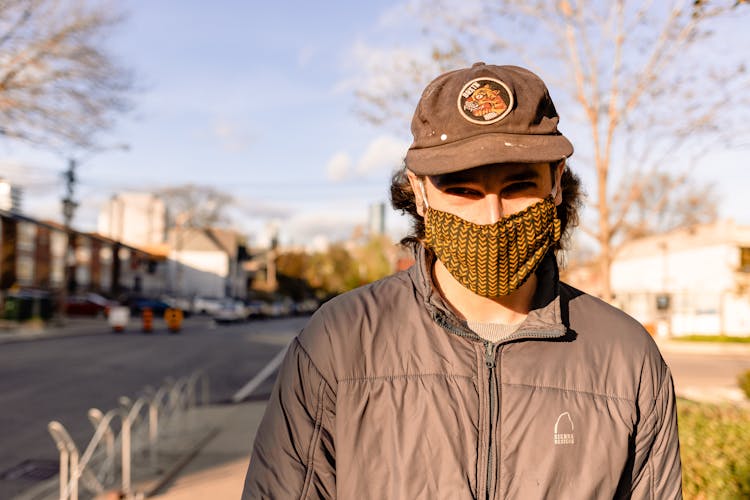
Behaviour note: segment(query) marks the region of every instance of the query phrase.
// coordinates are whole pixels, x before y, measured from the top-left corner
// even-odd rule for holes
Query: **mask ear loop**
[[[552,189],[551,194],[553,201],[556,200],[557,196],[558,189],[561,185],[562,177],[558,180],[556,180],[554,175],[553,174],[553,179],[554,185]]]
[[[419,178],[418,182],[422,196],[422,201],[423,207],[425,211],[429,208],[429,204],[427,200],[426,194],[424,186],[423,179]]]

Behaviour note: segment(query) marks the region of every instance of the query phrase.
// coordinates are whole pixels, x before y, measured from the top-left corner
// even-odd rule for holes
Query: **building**
[[[114,195],[102,208],[98,218],[98,233],[113,240],[117,240],[129,245],[144,247],[165,243],[166,233],[167,215],[165,203],[157,196],[150,193],[131,192]]]
[[[21,203],[22,191],[19,187],[12,184],[7,180],[0,178],[0,210],[12,212],[21,212]]]
[[[172,228],[168,235],[170,267],[169,275],[170,291],[179,296],[227,297],[246,298],[248,289],[248,273],[243,265],[248,258],[244,239],[235,231],[217,228]]]
[[[381,202],[369,205],[368,230],[368,235],[372,237],[385,234],[385,203]]]
[[[750,336],[750,226],[741,226],[729,221],[696,226],[632,241],[622,247],[613,260],[611,272],[611,284],[616,304],[658,334],[677,336],[693,334],[723,334],[737,336]]]
[[[165,257],[94,233],[87,233],[71,230],[70,237],[63,226],[54,222],[37,220],[19,213],[0,210],[0,299],[11,290],[33,289],[57,293],[66,285],[69,292],[96,292],[116,298],[122,295],[146,295],[155,296],[164,292],[166,271]]]

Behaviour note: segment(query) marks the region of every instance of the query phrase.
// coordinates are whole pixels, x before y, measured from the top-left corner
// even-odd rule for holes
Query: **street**
[[[123,395],[135,398],[146,385],[159,387],[166,377],[182,377],[202,368],[209,376],[212,402],[225,402],[277,354],[307,321],[306,317],[248,322],[230,325],[214,325],[207,318],[198,317],[187,319],[180,335],[168,335],[165,328],[148,335],[135,331],[114,335],[105,324],[101,335],[83,336],[0,345],[0,444],[0,474],[26,460],[58,460],[58,452],[47,430],[49,420],[58,420],[64,425],[82,452],[93,433],[93,429],[87,418],[87,409],[95,407],[105,412],[117,406],[117,398]],[[34,485],[33,481],[0,479],[0,498],[9,498]],[[270,392],[274,376],[259,387],[256,394],[261,396]]]
[[[677,395],[691,399],[697,399],[705,401],[739,400],[745,398],[738,386],[738,375],[750,369],[750,355],[748,351],[731,353],[720,353],[702,352],[698,349],[690,351],[673,350],[662,347],[662,355],[669,366],[673,376]]]

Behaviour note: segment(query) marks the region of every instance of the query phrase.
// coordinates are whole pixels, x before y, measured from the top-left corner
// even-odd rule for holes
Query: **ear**
[[[411,171],[407,169],[407,174],[415,200],[416,209],[418,214],[423,217],[425,216],[425,212],[424,208],[425,204],[422,195],[422,191],[419,185],[419,180],[418,176]]]
[[[557,207],[562,203],[563,198],[561,180],[563,172],[565,168],[565,161],[563,158],[556,166],[554,170],[554,185],[556,188],[556,192],[554,202]]]

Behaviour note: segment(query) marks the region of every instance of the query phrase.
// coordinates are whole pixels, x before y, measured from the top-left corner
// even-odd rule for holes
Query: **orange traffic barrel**
[[[150,307],[144,307],[142,310],[142,325],[144,333],[151,333],[153,330],[153,313]]]
[[[177,333],[180,331],[181,325],[183,318],[183,313],[181,309],[175,308],[167,308],[164,314],[164,318],[168,328],[171,333]]]

